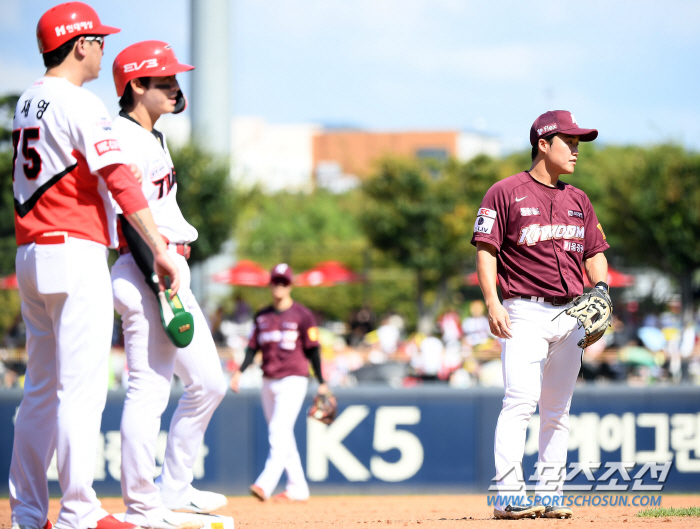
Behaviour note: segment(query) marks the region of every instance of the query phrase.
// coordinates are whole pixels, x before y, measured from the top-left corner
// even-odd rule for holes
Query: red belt
[[[178,254],[183,256],[186,260],[190,258],[191,251],[191,247],[188,243],[180,244],[168,243],[168,248],[175,249]],[[123,255],[131,252],[128,246],[124,246],[119,249],[119,254]]]
[[[556,297],[558,296],[550,297],[540,297],[536,296],[516,295],[515,298],[520,298],[538,302],[543,302],[550,303],[555,306],[560,306],[565,305],[573,301],[574,297]]]
[[[35,238],[35,244],[39,245],[58,244],[65,244],[67,241],[67,232],[47,232],[46,234],[40,235]]]

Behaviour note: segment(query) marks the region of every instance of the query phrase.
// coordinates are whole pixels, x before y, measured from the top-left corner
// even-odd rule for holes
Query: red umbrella
[[[474,272],[469,274],[464,277],[465,283],[470,286],[478,286],[479,284],[478,279],[477,272]]]
[[[233,285],[266,287],[269,283],[269,272],[253,261],[245,260],[241,260],[233,267],[216,273],[212,275],[213,281],[225,283]]]
[[[330,286],[342,283],[348,283],[360,281],[361,277],[341,263],[334,261],[327,261],[318,264],[313,268],[297,275],[294,280],[295,286]]]
[[[0,289],[6,290],[13,289],[18,289],[18,286],[16,274],[13,273],[7,276],[0,278]]]
[[[627,287],[633,285],[635,282],[635,278],[633,275],[625,274],[615,269],[608,265],[608,273],[606,283],[611,287]],[[584,274],[586,286],[591,286],[588,281],[588,279]]]

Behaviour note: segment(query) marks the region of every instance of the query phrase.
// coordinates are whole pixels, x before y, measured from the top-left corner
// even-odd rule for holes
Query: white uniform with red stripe
[[[13,523],[42,527],[47,519],[49,498],[46,471],[56,448],[60,487],[63,492],[62,508],[55,526],[60,529],[92,527],[108,513],[102,509],[92,487],[101,417],[106,398],[108,375],[108,359],[113,323],[113,309],[106,248],[115,242],[114,216],[105,181],[95,172],[109,165],[123,163],[124,159],[112,132],[109,114],[100,100],[90,92],[61,78],[43,77],[34,83],[19,99],[13,122],[15,222],[18,247],[16,269],[23,316],[26,325],[28,361],[23,398],[16,420],[14,445],[9,480]],[[54,236],[44,236],[52,232],[64,232]]]
[[[186,310],[192,313],[195,325],[194,338],[188,347],[179,350],[171,343],[162,327],[157,301],[130,253],[122,254],[111,270],[115,305],[122,318],[129,373],[129,382],[121,424],[122,440],[122,492],[127,509],[126,522],[148,526],[147,519],[154,518],[163,506],[175,508],[183,503],[190,493],[194,461],[212,414],[224,396],[227,386],[212,336],[201,310],[190,289],[190,271],[185,258],[171,249],[171,256],[180,269],[181,281],[179,296]],[[176,202],[177,183],[164,135],[151,133],[131,119],[119,116],[114,121],[114,132],[128,161],[137,165],[143,174],[142,186],[160,233],[172,243],[189,243],[197,238],[197,230],[186,222]],[[162,414],[168,402],[173,371],[184,382],[185,390],[171,421],[162,473],[156,485],[153,481],[155,470],[155,448]]]

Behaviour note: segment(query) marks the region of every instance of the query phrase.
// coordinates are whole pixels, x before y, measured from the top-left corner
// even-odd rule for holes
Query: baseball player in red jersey
[[[190,345],[179,348],[169,340],[161,324],[158,302],[138,265],[138,248],[130,247],[120,231],[120,256],[111,271],[115,306],[122,318],[129,374],[128,386],[121,423],[122,445],[121,486],[127,510],[125,520],[139,526],[160,529],[201,527],[200,518],[173,510],[207,513],[222,507],[228,502],[224,495],[195,489],[192,485],[194,464],[208,424],[227,389],[216,347],[203,314],[190,289],[189,245],[198,238],[197,230],[184,219],[176,200],[177,183],[165,136],[153,127],[161,115],[184,109],[184,97],[179,89],[175,74],[194,69],[188,65],[179,63],[171,47],[163,41],[145,41],[131,45],[118,54],[112,67],[121,111],[112,125],[126,159],[137,165],[143,175],[142,187],[161,235],[167,240],[171,256],[179,268],[182,280],[179,296],[182,305],[193,316],[194,332]],[[154,484],[156,443],[162,414],[168,403],[173,372],[184,382],[184,392],[172,417],[161,476]],[[142,65],[140,69],[133,68],[133,64]]]
[[[583,290],[582,265],[591,284],[606,290],[607,262],[603,253],[609,246],[588,197],[582,191],[558,179],[560,175],[573,173],[577,162],[579,141],[594,141],[598,130],[579,128],[573,115],[566,111],[550,111],[538,117],[530,131],[533,161],[530,170],[509,177],[493,185],[486,194],[477,215],[472,241],[477,247],[477,273],[488,311],[490,329],[501,341],[505,394],[496,429],[494,451],[499,493],[494,514],[496,518],[551,517],[571,517],[571,509],[562,505],[562,484],[567,455],[569,408],[583,353],[576,344],[585,334],[576,319],[562,313]],[[503,505],[519,486],[514,466],[521,468],[528,421],[540,403],[539,465],[550,468],[543,475],[557,474],[558,478],[538,481],[538,494],[548,495],[547,505]],[[503,304],[499,301],[496,287],[497,282],[501,289]]]
[[[155,269],[164,285],[164,276],[170,276],[175,293],[179,287],[179,273],[159,235],[145,199],[112,132],[110,116],[101,101],[81,85],[98,77],[105,36],[120,30],[102,24],[96,12],[86,4],[73,2],[53,7],[40,18],[37,28],[37,39],[47,71],[18,99],[13,126],[13,179],[17,249],[16,270],[27,337],[28,360],[24,396],[17,415],[9,482],[13,526],[38,529],[46,524],[49,502],[46,472],[55,448],[62,496],[57,529],[111,529],[134,528],[131,524],[120,522],[103,510],[92,487],[96,461],[98,435],[107,392],[108,362],[113,322],[113,304],[106,249],[115,246],[115,220],[108,190],[153,251]]]
[[[292,270],[287,264],[279,264],[271,269],[270,285],[273,303],[256,314],[254,329],[247,348],[245,359],[239,370],[232,375],[230,386],[234,392],[239,392],[239,382],[241,374],[252,362],[256,351],[262,350],[263,385],[261,394],[263,409],[268,426],[270,450],[264,469],[250,488],[252,494],[264,502],[269,498],[277,486],[284,470],[287,474],[286,490],[272,498],[277,501],[306,501],[309,497],[309,491],[294,437],[294,426],[307,392],[310,361],[319,383],[318,394],[326,394],[329,390],[322,377],[319,352],[318,331],[311,311],[291,298]]]

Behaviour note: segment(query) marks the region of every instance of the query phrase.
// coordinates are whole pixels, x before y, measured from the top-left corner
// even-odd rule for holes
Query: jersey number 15
[[[18,149],[21,142],[23,158],[30,163],[24,163],[23,168],[26,178],[31,180],[36,179],[41,171],[42,164],[40,155],[34,147],[29,145],[29,142],[40,140],[40,129],[37,127],[21,129],[13,130],[12,135],[13,148],[12,171],[13,182],[14,181],[16,160],[18,155]]]

